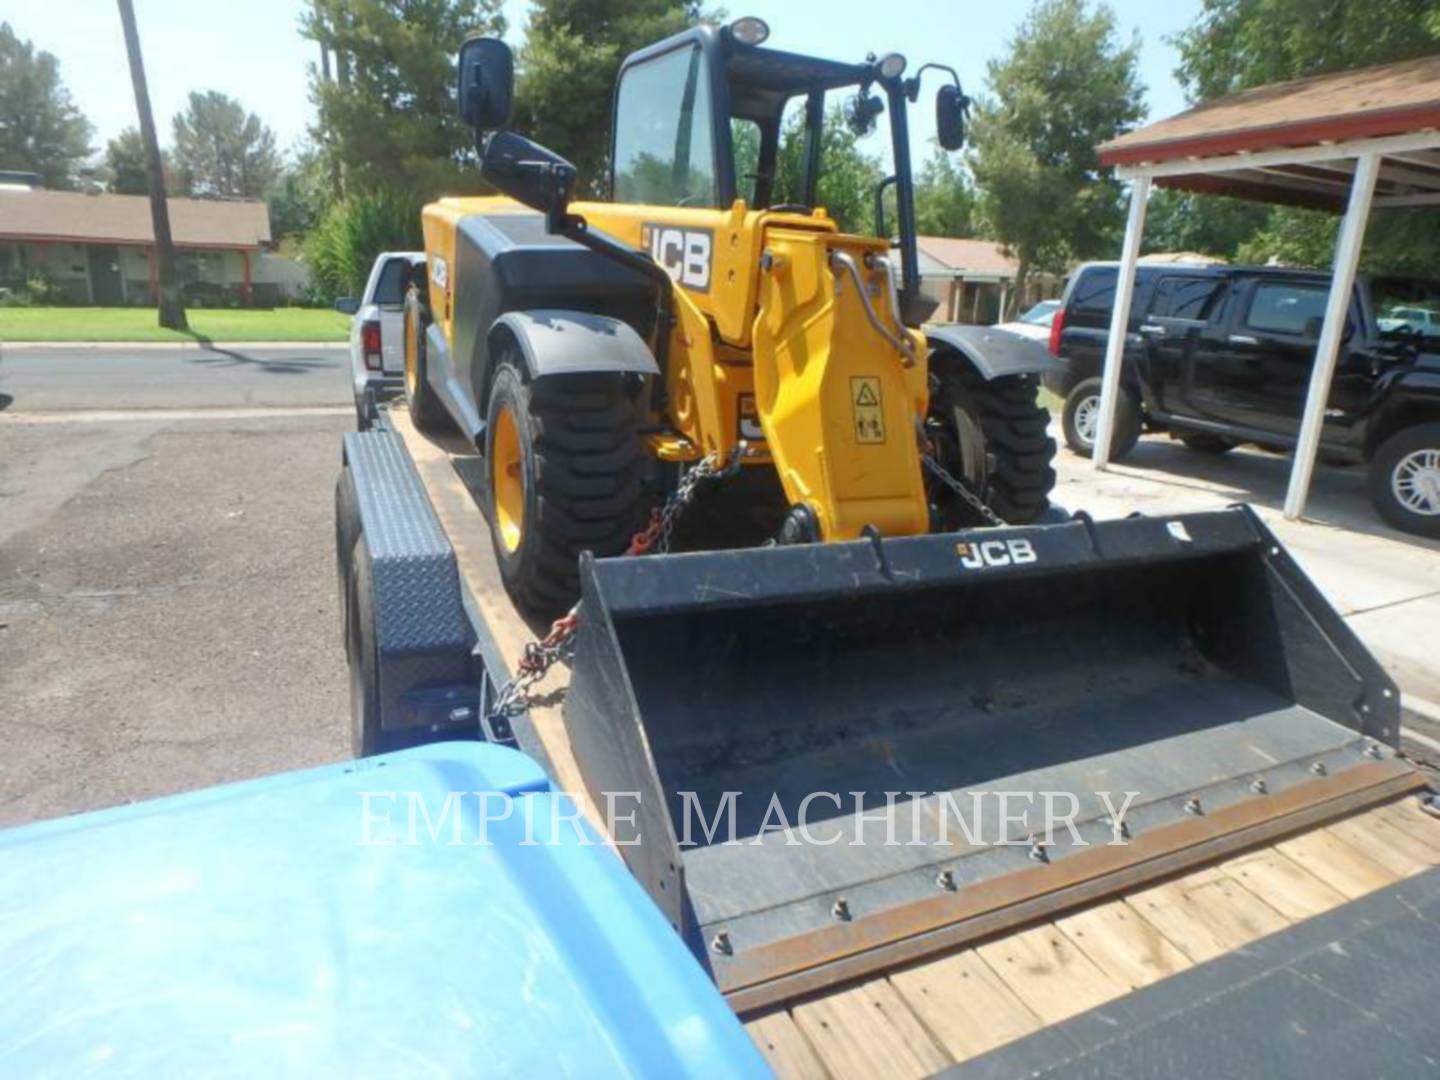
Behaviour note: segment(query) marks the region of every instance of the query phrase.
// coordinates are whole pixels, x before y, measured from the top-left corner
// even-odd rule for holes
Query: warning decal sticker
[[[856,441],[862,444],[884,443],[886,439],[883,416],[880,379],[873,376],[851,377],[851,395]]]

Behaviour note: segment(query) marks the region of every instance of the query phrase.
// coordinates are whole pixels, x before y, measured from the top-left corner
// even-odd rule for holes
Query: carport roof
[[[153,244],[153,232],[149,198],[140,196],[36,190],[0,191],[0,239],[84,243]],[[167,200],[173,238],[178,246],[196,248],[256,248],[270,241],[268,210],[264,202],[246,201],[231,202],[175,198]]]
[[[1343,208],[1354,166],[1352,144],[1370,140],[1403,138],[1440,129],[1440,56],[1429,57],[1266,85],[1221,98],[1116,138],[1099,147],[1100,161],[1131,173],[1148,172],[1161,185],[1327,209]],[[1440,197],[1440,151],[1420,145],[1412,147],[1400,142],[1383,150],[1386,155],[1375,194],[1377,207],[1399,199],[1413,205]]]

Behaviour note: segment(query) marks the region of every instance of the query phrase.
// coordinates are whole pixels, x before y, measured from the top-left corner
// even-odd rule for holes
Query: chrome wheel
[[[1426,516],[1440,516],[1440,448],[1426,448],[1413,451],[1400,459],[1393,468],[1391,474],[1391,489],[1396,501],[1407,510],[1413,513]]]
[[[1092,396],[1083,399],[1076,406],[1073,416],[1074,429],[1079,438],[1087,445],[1093,446],[1096,439],[1100,409],[1100,396]]]

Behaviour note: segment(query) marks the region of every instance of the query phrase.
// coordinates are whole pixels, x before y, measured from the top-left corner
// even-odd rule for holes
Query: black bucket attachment
[[[583,613],[564,718],[587,788],[634,873],[728,992],[920,937],[966,907],[967,890],[1122,839],[1112,816],[1129,799],[1124,840],[1391,758],[1398,739],[1398,694],[1383,672],[1251,511],[1240,508],[1212,513],[971,531],[961,534],[581,563]],[[1046,811],[1064,817],[1074,796],[1073,826],[1044,835]]]

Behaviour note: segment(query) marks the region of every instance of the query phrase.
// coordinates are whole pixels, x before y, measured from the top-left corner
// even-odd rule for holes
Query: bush
[[[57,284],[53,278],[41,271],[31,271],[22,283],[15,287],[0,289],[0,307],[47,307],[68,305],[71,301],[71,297],[63,287]]]
[[[353,195],[334,203],[305,241],[304,254],[311,274],[311,287],[317,298],[329,305],[336,297],[361,295],[376,255],[388,250],[420,250],[423,246],[421,227],[422,200],[410,192],[384,190]]]

